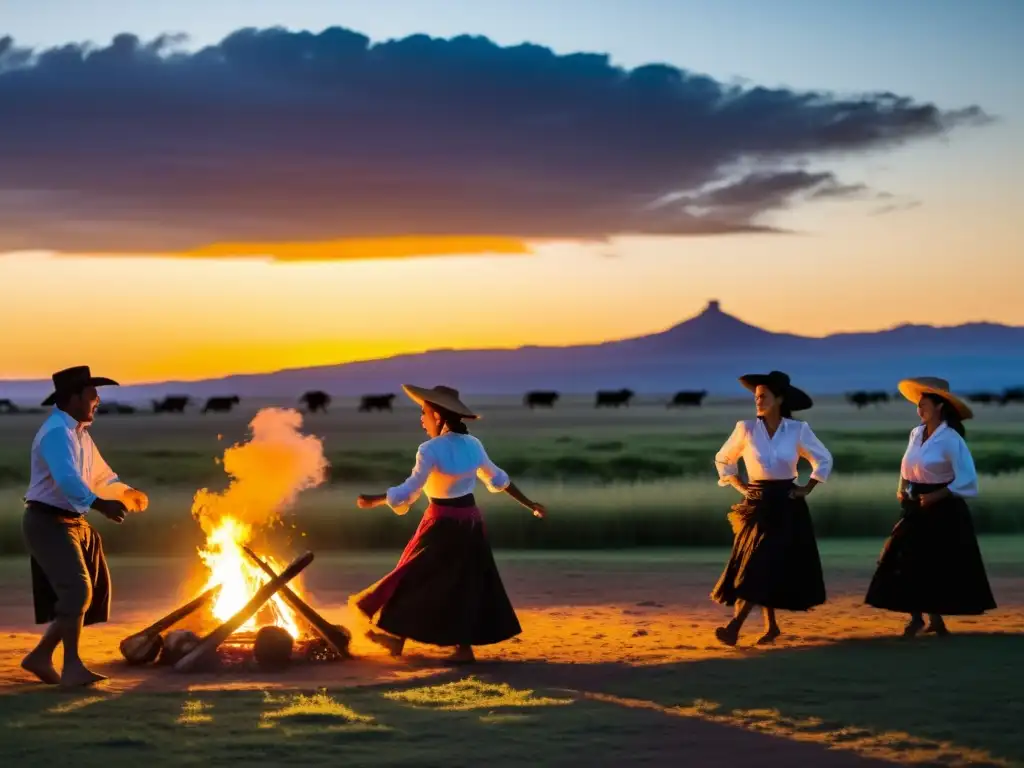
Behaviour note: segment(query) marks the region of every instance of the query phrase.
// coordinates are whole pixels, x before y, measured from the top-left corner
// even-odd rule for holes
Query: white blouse
[[[738,461],[742,457],[750,481],[793,479],[797,477],[797,465],[800,457],[807,459],[812,467],[811,477],[821,483],[826,482],[831,472],[833,461],[831,454],[815,435],[807,423],[798,420],[783,418],[773,437],[769,434],[766,427],[761,419],[739,421],[734,430],[715,457],[715,462],[719,477],[719,485],[726,486],[730,484],[728,478],[738,476]]]
[[[904,488],[906,480],[912,483],[931,484],[950,483],[947,487],[950,493],[962,497],[974,497],[978,495],[978,480],[974,461],[966,442],[958,433],[943,422],[927,440],[922,443],[925,428],[922,424],[911,431],[908,445],[901,463],[900,491]]]
[[[417,452],[415,465],[409,478],[400,485],[390,488],[387,492],[387,503],[397,514],[404,515],[424,490],[431,499],[457,498],[473,492],[478,476],[492,493],[502,493],[510,484],[509,476],[490,460],[481,442],[474,436],[447,432],[420,445]]]

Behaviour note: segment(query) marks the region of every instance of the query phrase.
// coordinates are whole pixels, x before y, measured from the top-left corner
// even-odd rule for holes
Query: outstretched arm
[[[122,482],[104,459],[95,443],[89,438],[92,453],[93,471],[93,486],[99,495],[104,498],[122,501],[128,510],[134,512],[144,512],[148,507],[148,495]]]
[[[515,484],[510,481],[503,491],[523,506],[531,510],[536,517],[543,518],[546,516],[546,508],[542,504],[532,501],[521,492]]]
[[[70,504],[80,515],[84,515],[89,509],[94,509],[117,523],[123,522],[126,506],[119,500],[109,500],[100,497],[91,490],[82,478],[73,458],[77,449],[70,435],[65,430],[53,429],[41,437],[39,446],[43,457],[55,482]]]
[[[483,454],[483,459],[481,465],[477,470],[477,475],[484,483],[490,492],[495,493],[504,492],[523,506],[531,510],[536,517],[543,518],[547,512],[544,506],[529,499],[511,480],[506,472],[499,467],[490,459],[482,445],[480,447]]]
[[[428,478],[433,464],[430,457],[421,446],[417,453],[415,464],[411,474],[401,485],[390,488],[385,494],[368,494],[360,495],[357,500],[357,505],[362,508],[369,508],[385,505],[390,506],[396,514],[403,515],[407,512],[409,508],[420,496]]]

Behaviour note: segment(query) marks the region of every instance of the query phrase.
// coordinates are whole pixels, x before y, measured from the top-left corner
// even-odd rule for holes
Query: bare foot
[[[65,665],[60,678],[60,686],[63,688],[76,688],[88,686],[109,679],[105,676],[91,671],[80,662],[77,664]]]
[[[926,628],[922,631],[927,634],[935,634],[939,636],[946,636],[950,634],[948,628],[942,620],[937,621],[939,622],[930,622]]]
[[[398,657],[403,654],[405,640],[402,638],[398,638],[371,630],[366,632],[366,637],[377,645],[386,649],[392,657]]]
[[[21,663],[21,667],[32,674],[44,683],[55,685],[60,682],[60,677],[52,663],[52,657],[48,657],[43,654],[33,651],[24,658]]]
[[[774,644],[775,640],[781,635],[781,631],[778,627],[774,627],[768,629],[763,636],[756,641],[756,645],[769,645]]]
[[[913,638],[920,631],[924,628],[924,622],[920,619],[913,619],[908,622],[904,629],[903,634],[903,638]]]
[[[728,646],[735,646],[738,641],[739,629],[730,624],[723,627],[717,627],[714,631],[716,638],[722,643]]]

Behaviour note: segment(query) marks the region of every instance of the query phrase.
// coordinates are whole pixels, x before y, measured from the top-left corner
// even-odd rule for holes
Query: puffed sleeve
[[[500,493],[506,490],[510,484],[510,479],[507,473],[496,465],[489,457],[481,442],[477,441],[481,452],[480,465],[477,470],[477,476],[491,493]]]
[[[798,445],[798,453],[810,463],[812,467],[811,478],[820,483],[826,482],[830,476],[833,464],[833,459],[831,454],[821,441],[817,438],[807,422],[802,422]]]
[[[79,514],[86,514],[97,496],[82,478],[75,463],[74,456],[76,449],[69,429],[53,428],[44,434],[39,442],[39,449],[53,479],[68,501]]]
[[[715,456],[715,463],[719,478],[718,485],[723,486],[730,485],[729,478],[738,476],[738,462],[746,445],[748,436],[745,422],[741,420],[736,425],[732,433]]]
[[[402,484],[388,489],[387,494],[387,503],[396,514],[404,515],[412,504],[419,498],[430,474],[433,464],[430,454],[425,445],[421,445],[417,451],[415,464],[411,474]]]
[[[949,492],[957,496],[965,498],[978,496],[978,478],[973,457],[966,443],[960,435],[954,432],[956,439],[947,440],[944,446],[944,451],[954,473],[954,479],[948,486]]]

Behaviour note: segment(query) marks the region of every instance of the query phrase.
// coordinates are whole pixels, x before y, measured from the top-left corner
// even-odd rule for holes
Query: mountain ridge
[[[996,389],[1024,383],[1024,327],[980,321],[948,326],[904,323],[883,330],[841,332],[818,337],[768,331],[724,311],[714,299],[699,314],[663,330],[649,334],[586,344],[557,346],[529,345],[505,349],[463,349],[439,348],[376,359],[184,381],[167,381],[123,386],[109,399],[132,400],[178,393],[200,397],[233,392],[243,397],[296,397],[306,389],[323,389],[337,396],[396,390],[403,381],[446,382],[477,394],[519,394],[530,389],[556,389],[579,394],[597,389],[627,387],[639,392],[667,392],[687,388],[706,389],[713,394],[737,394],[737,376],[748,371],[781,369],[822,395],[866,387],[892,389],[899,378],[916,375],[939,375],[950,379],[955,389]],[[0,381],[0,396],[12,399],[41,398],[49,391],[50,381]]]

